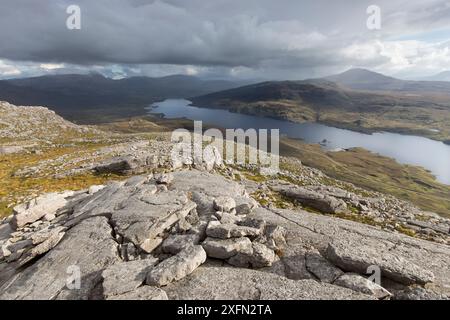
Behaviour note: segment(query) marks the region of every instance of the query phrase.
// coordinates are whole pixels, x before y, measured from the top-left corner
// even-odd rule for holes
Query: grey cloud
[[[107,68],[112,65],[123,65],[124,73],[133,74],[133,64],[144,71],[153,72],[160,70],[180,69],[172,66],[194,66],[204,74],[233,73],[233,69],[238,68],[259,76],[266,71],[272,74],[292,73],[306,76],[354,65],[352,59],[342,54],[342,50],[351,45],[385,37],[415,29],[426,30],[427,26],[442,27],[449,18],[449,6],[446,0],[431,0],[427,3],[417,0],[378,0],[383,14],[383,29],[377,34],[366,29],[366,8],[374,1],[276,0],[115,0],[42,1],[26,0],[3,0],[0,4],[0,59],[8,59],[12,61],[50,62],[89,67],[96,66]],[[65,11],[68,4],[79,4],[82,11],[82,29],[78,31],[68,30],[65,26],[67,15]],[[375,66],[387,62],[384,56],[365,61],[366,66]]]

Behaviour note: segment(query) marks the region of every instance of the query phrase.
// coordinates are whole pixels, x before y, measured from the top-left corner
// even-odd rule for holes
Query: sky
[[[359,67],[402,78],[413,79],[429,76],[450,69],[450,0],[215,0],[49,0],[45,1],[27,0],[1,0],[0,5],[0,79],[53,74],[98,72],[112,78],[135,76],[163,76],[173,74],[185,74],[217,79],[257,79],[288,80],[318,77],[342,72],[350,68]],[[68,5],[77,5],[80,9],[80,29],[68,29],[66,20],[72,16],[66,12]],[[367,28],[367,20],[373,16],[366,9],[375,4],[380,10],[380,29]]]

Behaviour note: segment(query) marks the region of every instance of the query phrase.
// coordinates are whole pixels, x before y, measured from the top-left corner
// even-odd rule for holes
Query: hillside
[[[141,77],[134,77],[114,80],[95,73],[86,75],[55,75],[7,80],[0,81],[0,99],[19,105],[44,105],[55,111],[60,115],[70,120],[82,123],[91,123],[106,122],[110,120],[145,114],[144,107],[153,102],[169,98],[177,98],[204,94],[239,86],[241,83],[219,80],[204,80],[191,76],[177,75],[159,78]]]
[[[96,300],[159,299],[390,299],[450,299],[448,268],[450,264],[449,236],[450,220],[388,195],[368,190],[333,178],[292,158],[281,158],[280,172],[274,173],[253,164],[225,164],[216,148],[212,154],[205,153],[201,162],[189,163],[189,157],[176,162],[170,155],[173,146],[169,134],[108,132],[71,124],[45,108],[23,107],[4,104],[0,119],[7,128],[9,143],[20,142],[25,138],[20,133],[25,127],[12,128],[23,118],[34,128],[45,126],[50,133],[84,132],[86,136],[49,135],[49,142],[37,138],[34,145],[0,157],[0,201],[7,201],[11,211],[0,218],[0,299],[92,299]],[[67,283],[68,268],[78,267],[82,281],[75,291]],[[376,284],[366,279],[367,268],[374,265],[380,267],[381,279]]]
[[[445,71],[441,72],[432,76],[427,77],[423,78],[423,80],[428,81],[446,81],[450,82],[450,71]]]
[[[377,91],[394,92],[424,94],[442,94],[447,96],[450,95],[450,83],[443,81],[441,77],[437,77],[438,81],[419,81],[403,80],[391,77],[364,69],[351,69],[343,73],[326,77],[325,79],[335,82],[350,89],[358,90]]]
[[[338,127],[367,132],[380,131],[388,131],[420,135],[439,140],[446,141],[450,139],[450,100],[432,98],[428,96],[413,96],[396,92],[372,92],[349,89],[330,81],[317,79],[317,80],[270,82],[261,83],[190,98],[194,106],[213,108],[221,108],[240,113],[270,117],[297,122],[316,121]]]

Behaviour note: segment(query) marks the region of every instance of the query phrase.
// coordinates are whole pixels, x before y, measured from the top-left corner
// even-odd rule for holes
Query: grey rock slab
[[[54,248],[36,262],[3,284],[0,288],[0,299],[34,299],[38,300],[61,299],[88,299],[91,292],[100,279],[100,272],[105,268],[119,261],[116,242],[112,239],[110,226],[106,217],[95,217],[83,221],[67,232],[63,240]],[[70,290],[66,285],[71,274],[75,275],[74,270],[80,270],[81,286],[79,290]]]
[[[305,256],[307,251],[299,252],[297,250],[296,254],[290,254],[282,257],[281,260],[284,265],[286,277],[293,280],[314,279],[314,277],[309,271],[306,266],[306,260]]]
[[[144,251],[149,251],[149,241],[152,241],[175,224],[181,219],[185,218],[196,206],[195,202],[190,201],[184,192],[176,191],[168,191],[164,192],[147,194],[144,189],[140,193],[136,193],[130,196],[127,200],[122,202],[119,209],[114,211],[111,220],[115,227],[116,232],[123,236],[127,240],[133,242],[136,246],[140,246]]]
[[[273,250],[269,248],[263,244],[257,242],[253,242],[252,245],[253,251],[250,262],[253,268],[257,268],[270,267],[275,260],[276,256]]]
[[[382,276],[407,285],[416,283],[423,284],[434,281],[434,277],[433,273],[420,267],[411,261],[399,256],[393,254],[381,247],[373,246],[362,243],[356,246],[349,246],[347,242],[339,241],[334,241],[328,245],[326,253],[328,259],[346,271],[351,271],[366,275],[370,266],[376,266],[380,268]]]
[[[134,290],[141,286],[145,281],[147,274],[156,263],[157,265],[158,259],[150,257],[150,258],[140,260],[125,262],[120,262],[106,268],[102,273],[103,282],[102,284],[104,297],[107,297],[124,294]]]
[[[164,239],[165,238],[160,237],[156,237],[154,238],[146,239],[140,244],[140,248],[146,253],[149,253],[153,252],[156,248],[160,246]]]
[[[306,253],[306,266],[307,270],[317,277],[320,281],[329,283],[333,283],[339,276],[343,275],[344,272],[335,266],[327,260],[317,251],[313,251]]]
[[[216,217],[221,223],[226,224],[236,224],[242,220],[242,216],[237,216],[237,215],[225,212],[216,212],[215,215]]]
[[[2,223],[0,226],[0,243],[5,240],[9,238],[14,231],[11,227],[9,223]]]
[[[220,259],[227,259],[239,253],[247,253],[251,254],[253,249],[252,248],[252,244],[249,238],[244,237],[240,238],[233,238],[224,240],[212,238],[208,237],[202,244],[202,245],[208,256],[208,257]]]
[[[13,212],[14,216],[10,223],[13,228],[17,229],[34,222],[40,219],[48,214],[53,214],[59,209],[63,207],[67,204],[66,198],[74,194],[71,190],[63,193],[51,193],[45,194],[34,199],[26,203],[18,205],[14,207]]]
[[[404,260],[412,262],[417,266],[434,274],[433,290],[441,294],[450,295],[450,278],[448,274],[450,263],[450,248],[446,245],[410,237],[402,234],[385,231],[375,227],[351,221],[336,218],[332,216],[320,215],[302,210],[292,210],[256,208],[249,217],[266,220],[268,224],[273,224],[285,228],[287,245],[282,251],[282,260],[295,256],[303,255],[304,245],[315,247],[321,252],[325,252],[329,243],[337,239],[341,240],[344,246],[348,248],[361,248],[365,247],[376,253],[387,252]]]
[[[352,290],[366,294],[371,295],[378,299],[383,299],[391,296],[391,293],[385,289],[381,286],[365,278],[360,275],[351,273],[347,273],[340,276],[334,283],[336,285],[348,288]]]
[[[171,185],[178,190],[189,192],[192,196],[191,200],[196,202],[199,215],[212,214],[216,212],[214,208],[214,199],[224,196],[236,199],[243,197],[250,199],[246,194],[245,188],[241,185],[234,181],[229,180],[219,175],[217,175],[203,171],[193,170],[186,170],[182,171],[173,172],[174,179]]]
[[[39,244],[45,241],[54,235],[65,231],[67,229],[66,228],[62,226],[58,226],[53,228],[48,227],[40,230],[34,233],[30,236],[31,242],[35,245]]]
[[[21,267],[35,258],[40,256],[44,254],[54,248],[61,240],[65,236],[65,231],[61,228],[50,234],[48,238],[38,244],[29,251],[24,255],[22,255],[18,262]]]
[[[273,186],[274,190],[279,192],[290,198],[292,198],[298,201],[302,204],[309,207],[313,208],[325,213],[336,213],[345,212],[347,209],[347,205],[343,200],[327,195],[310,190],[305,188],[292,185]]]
[[[177,254],[188,246],[195,245],[199,243],[200,238],[200,234],[174,234],[165,239],[161,246],[162,250],[167,253],[173,254]]]
[[[195,300],[199,299],[220,300],[281,300],[326,299],[371,299],[371,297],[351,290],[346,288],[336,286],[311,280],[302,280],[296,281],[271,273],[256,270],[231,267],[224,266],[220,267],[201,266],[194,273],[178,282],[173,283],[164,288],[169,298],[175,300]]]
[[[208,225],[206,230],[206,234],[210,237],[224,239],[244,237],[256,237],[261,233],[260,229],[244,226],[239,226],[235,224],[225,224],[215,221],[211,221]]]
[[[145,281],[149,285],[160,286],[164,286],[174,281],[178,281],[193,272],[198,267],[205,262],[207,257],[204,249],[198,245],[190,246],[181,251],[176,255],[165,260],[150,270]]]
[[[167,293],[166,295],[165,291],[159,288],[151,286],[142,286],[132,291],[124,293],[119,295],[112,296],[105,298],[108,300],[164,300],[168,300]]]
[[[246,267],[261,268],[270,267],[278,259],[274,251],[263,244],[258,242],[252,242],[252,249],[245,252],[239,252],[235,255],[228,259],[227,262],[232,265],[238,267]]]

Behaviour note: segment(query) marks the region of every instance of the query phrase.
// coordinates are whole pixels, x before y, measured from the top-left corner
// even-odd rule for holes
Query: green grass
[[[434,176],[424,169],[419,167],[399,164],[393,159],[377,155],[363,149],[358,148],[342,152],[327,152],[321,149],[319,145],[310,145],[297,140],[283,139],[280,143],[280,150],[282,155],[295,157],[301,160],[304,165],[320,169],[331,178],[348,182],[364,189],[392,195],[411,202],[424,210],[435,212],[445,216],[450,216],[450,186],[442,184],[435,180]],[[359,191],[360,195],[371,196],[367,192]],[[322,181],[326,184],[330,185],[330,181]],[[349,190],[353,188],[348,186]]]

